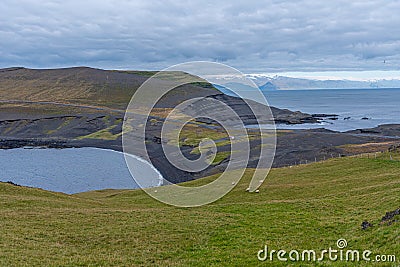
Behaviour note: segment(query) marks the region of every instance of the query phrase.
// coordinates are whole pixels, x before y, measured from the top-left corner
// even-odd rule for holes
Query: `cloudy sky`
[[[290,1],[261,1],[257,0],[235,1],[170,1],[134,0],[107,1],[27,0],[20,1],[4,0],[0,2],[0,67],[21,66],[36,68],[44,68],[74,66],[87,66],[111,69],[162,69],[174,64],[194,60],[208,60],[226,63],[246,73],[268,72],[351,71],[400,70],[400,0]]]

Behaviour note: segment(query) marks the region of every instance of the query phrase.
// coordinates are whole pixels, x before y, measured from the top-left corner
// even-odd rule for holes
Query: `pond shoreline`
[[[12,149],[0,149],[0,166],[2,173],[0,177],[0,181],[16,185],[38,188],[51,191],[72,194],[96,190],[115,189],[132,189],[152,187],[162,185],[163,179],[159,171],[146,161],[135,155],[129,155],[129,168],[126,164],[126,155],[121,152],[108,149],[91,147],[73,148],[66,148],[23,147]]]

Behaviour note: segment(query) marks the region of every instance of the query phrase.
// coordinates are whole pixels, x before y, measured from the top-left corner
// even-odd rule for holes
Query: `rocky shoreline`
[[[72,110],[67,110],[65,105],[60,106],[53,103],[41,104],[37,114],[18,108],[2,108],[0,112],[1,116],[0,125],[0,149],[9,149],[26,147],[53,148],[70,148],[93,147],[123,151],[121,137],[123,117],[124,113],[98,109],[88,112],[87,108],[80,110],[76,107]],[[159,122],[147,128],[146,144],[149,156],[154,166],[166,177],[173,177],[171,182],[181,182],[195,179],[223,171],[227,164],[228,160],[224,160],[220,163],[212,166],[199,173],[192,173],[181,171],[168,162],[161,147],[160,134],[163,118],[153,114],[147,121],[155,121]],[[275,123],[293,124],[316,123],[322,119],[332,115],[323,114],[313,115],[270,107]],[[237,98],[214,92],[204,98],[211,98],[226,103],[238,114],[245,125],[251,125],[257,122],[253,113],[242,99]],[[192,154],[193,146],[182,145],[181,150],[186,157],[193,159],[198,156]],[[270,122],[271,118],[263,114],[265,107],[256,103],[254,105],[258,111],[263,122]],[[255,167],[258,161],[256,149],[252,154],[253,159],[250,160],[249,167]],[[44,111],[44,106],[48,108],[54,108],[58,114],[47,115]],[[199,120],[199,127],[210,127],[210,122]],[[251,147],[257,147],[260,140],[252,140]],[[273,166],[280,166],[287,161],[282,161],[278,159]],[[221,146],[220,151],[229,151],[230,146]],[[144,151],[135,151],[134,155],[143,156]],[[212,108],[206,108],[211,112],[219,112]],[[230,117],[222,117],[223,120],[229,121]],[[29,103],[30,107],[35,104]]]
[[[382,125],[371,130],[364,129],[342,133],[323,129],[297,130],[278,132],[277,148],[273,167],[280,167],[322,160],[332,157],[347,156],[357,154],[357,151],[348,150],[345,148],[352,145],[373,144],[380,143],[384,145],[378,148],[385,150],[400,144],[400,125]],[[0,149],[29,148],[54,148],[58,149],[69,148],[93,147],[113,150],[118,151],[123,151],[121,139],[111,140],[87,139],[82,140],[62,138],[24,138],[2,137],[0,140]],[[215,166],[212,166],[201,172],[197,173],[191,173],[185,172],[171,166],[166,159],[159,142],[154,140],[146,145],[153,164],[161,173],[165,177],[173,177],[172,182],[182,182],[199,178],[223,171],[228,163],[228,159]],[[248,167],[251,168],[256,166],[259,159],[256,151],[252,151],[249,162]],[[181,149],[184,155],[190,157],[194,156],[190,153],[194,147],[184,145]],[[251,146],[255,147],[260,143],[256,140],[251,140]],[[220,148],[222,151],[231,149],[228,145]]]
[[[6,149],[27,148],[55,148],[60,149],[67,148],[71,148],[74,146],[68,145],[68,141],[64,140],[56,140],[34,139],[17,139],[7,138],[3,138],[1,139],[0,140],[0,149]]]

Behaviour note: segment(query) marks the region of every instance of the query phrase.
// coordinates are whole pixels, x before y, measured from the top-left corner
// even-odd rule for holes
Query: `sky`
[[[78,66],[86,66],[109,69],[134,69],[157,70],[188,61],[201,60],[225,63],[245,73],[291,73],[295,76],[332,77],[343,75],[362,79],[391,76],[400,77],[400,0],[355,0],[309,1],[305,0],[263,1],[257,0],[235,1],[181,1],[175,0],[119,1],[91,0],[87,1],[29,0],[14,1],[4,0],[0,2],[0,68],[15,66],[35,68],[48,68]]]

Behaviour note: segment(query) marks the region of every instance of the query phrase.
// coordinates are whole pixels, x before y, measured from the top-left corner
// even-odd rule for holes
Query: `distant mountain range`
[[[319,80],[300,78],[296,78],[281,76],[277,76],[271,77],[259,75],[247,75],[247,77],[251,79],[259,86],[261,90],[285,90],[308,89],[358,89],[381,88],[400,88],[400,79],[384,80],[359,81],[347,80]]]

